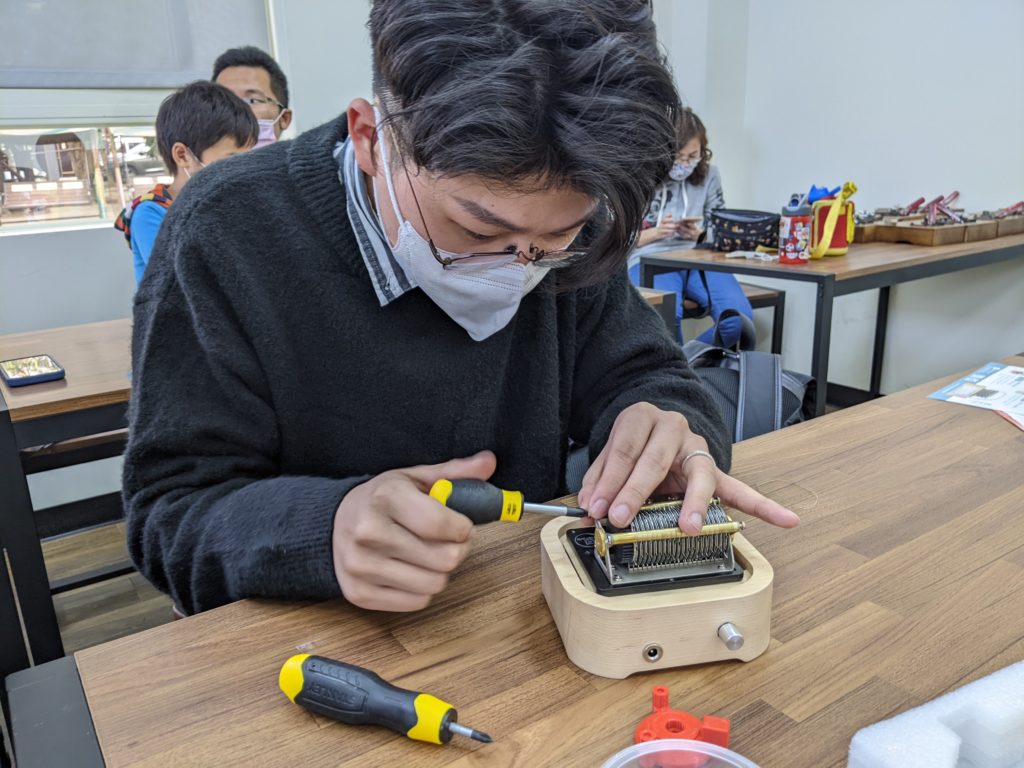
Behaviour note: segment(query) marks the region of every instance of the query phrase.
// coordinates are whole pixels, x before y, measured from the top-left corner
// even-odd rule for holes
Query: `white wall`
[[[861,209],[905,203],[923,194],[931,197],[957,189],[969,211],[1006,205],[1024,198],[1024,101],[1020,77],[1024,72],[1024,4],[1016,0],[979,0],[970,4],[948,0],[862,0],[856,3],[827,0],[656,0],[661,35],[683,94],[705,120],[730,206],[777,210],[792,191],[853,179],[860,188],[855,200]],[[1024,325],[1019,314],[1024,291],[1024,263],[1016,262],[900,285],[892,291],[882,387],[887,393],[1024,349]],[[856,387],[867,386],[877,293],[873,292],[837,299],[833,321],[830,379]],[[787,290],[785,364],[799,370],[810,370],[814,291],[812,287],[757,279]],[[706,51],[704,67],[696,60]]]
[[[708,39],[710,0],[686,0],[680,3],[669,0],[654,0],[654,17],[662,49],[671,62],[683,102],[702,112],[705,108],[708,61]]]
[[[135,286],[131,255],[122,235],[107,224],[83,229],[0,235],[0,333],[14,333],[126,317],[131,314],[131,304]]]
[[[288,77],[296,129],[301,132],[334,118],[346,109],[350,101],[357,97],[372,99],[371,78],[372,55],[366,23],[370,5],[369,0],[271,0],[277,40],[277,59]]]

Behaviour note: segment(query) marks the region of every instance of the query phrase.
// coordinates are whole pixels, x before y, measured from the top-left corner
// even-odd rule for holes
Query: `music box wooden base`
[[[566,537],[584,535],[581,520],[565,517],[552,520],[541,531],[542,590],[570,660],[581,669],[599,676],[620,679],[639,672],[731,659],[750,661],[762,653],[769,644],[773,570],[765,558],[738,533],[732,536],[737,578],[742,567],[742,577],[737,581],[648,591],[611,595],[600,594],[577,548]]]

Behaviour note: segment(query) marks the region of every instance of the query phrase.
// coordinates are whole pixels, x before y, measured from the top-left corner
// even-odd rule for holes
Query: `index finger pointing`
[[[718,496],[730,507],[780,527],[791,528],[799,524],[801,518],[794,512],[770,499],[738,480],[723,473],[718,486]]]

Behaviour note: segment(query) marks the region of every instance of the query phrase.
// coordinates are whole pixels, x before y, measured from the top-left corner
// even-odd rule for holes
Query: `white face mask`
[[[474,341],[482,341],[504,328],[516,313],[522,298],[540,282],[550,269],[531,263],[489,264],[445,267],[434,258],[429,244],[401,214],[390,170],[385,138],[381,129],[381,116],[377,112],[378,137],[388,194],[398,223],[397,242],[389,244],[397,261],[413,285],[418,287],[453,320],[466,330]],[[387,233],[379,211],[380,199],[375,184],[374,190],[377,201],[377,216],[383,232]],[[437,249],[442,258],[456,258],[462,255]]]
[[[700,160],[695,160],[687,163],[677,161],[673,165],[669,173],[669,177],[675,181],[683,181],[689,177],[695,169]]]

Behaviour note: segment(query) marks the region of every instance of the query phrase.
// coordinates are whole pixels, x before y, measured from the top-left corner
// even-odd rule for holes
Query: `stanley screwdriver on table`
[[[522,492],[503,490],[485,481],[470,479],[452,480],[442,479],[434,483],[429,495],[433,498],[451,509],[468,517],[477,525],[497,521],[518,522],[523,512],[532,512],[555,516],[583,517],[587,515],[586,511],[580,508],[561,505],[541,504],[524,502]]]
[[[489,735],[457,723],[457,711],[449,704],[431,695],[402,689],[388,683],[376,674],[361,667],[309,654],[298,654],[287,660],[281,669],[279,683],[281,690],[294,702],[314,712],[351,725],[377,725],[389,728],[412,739],[437,744],[447,744],[457,734],[485,743],[493,741]]]

